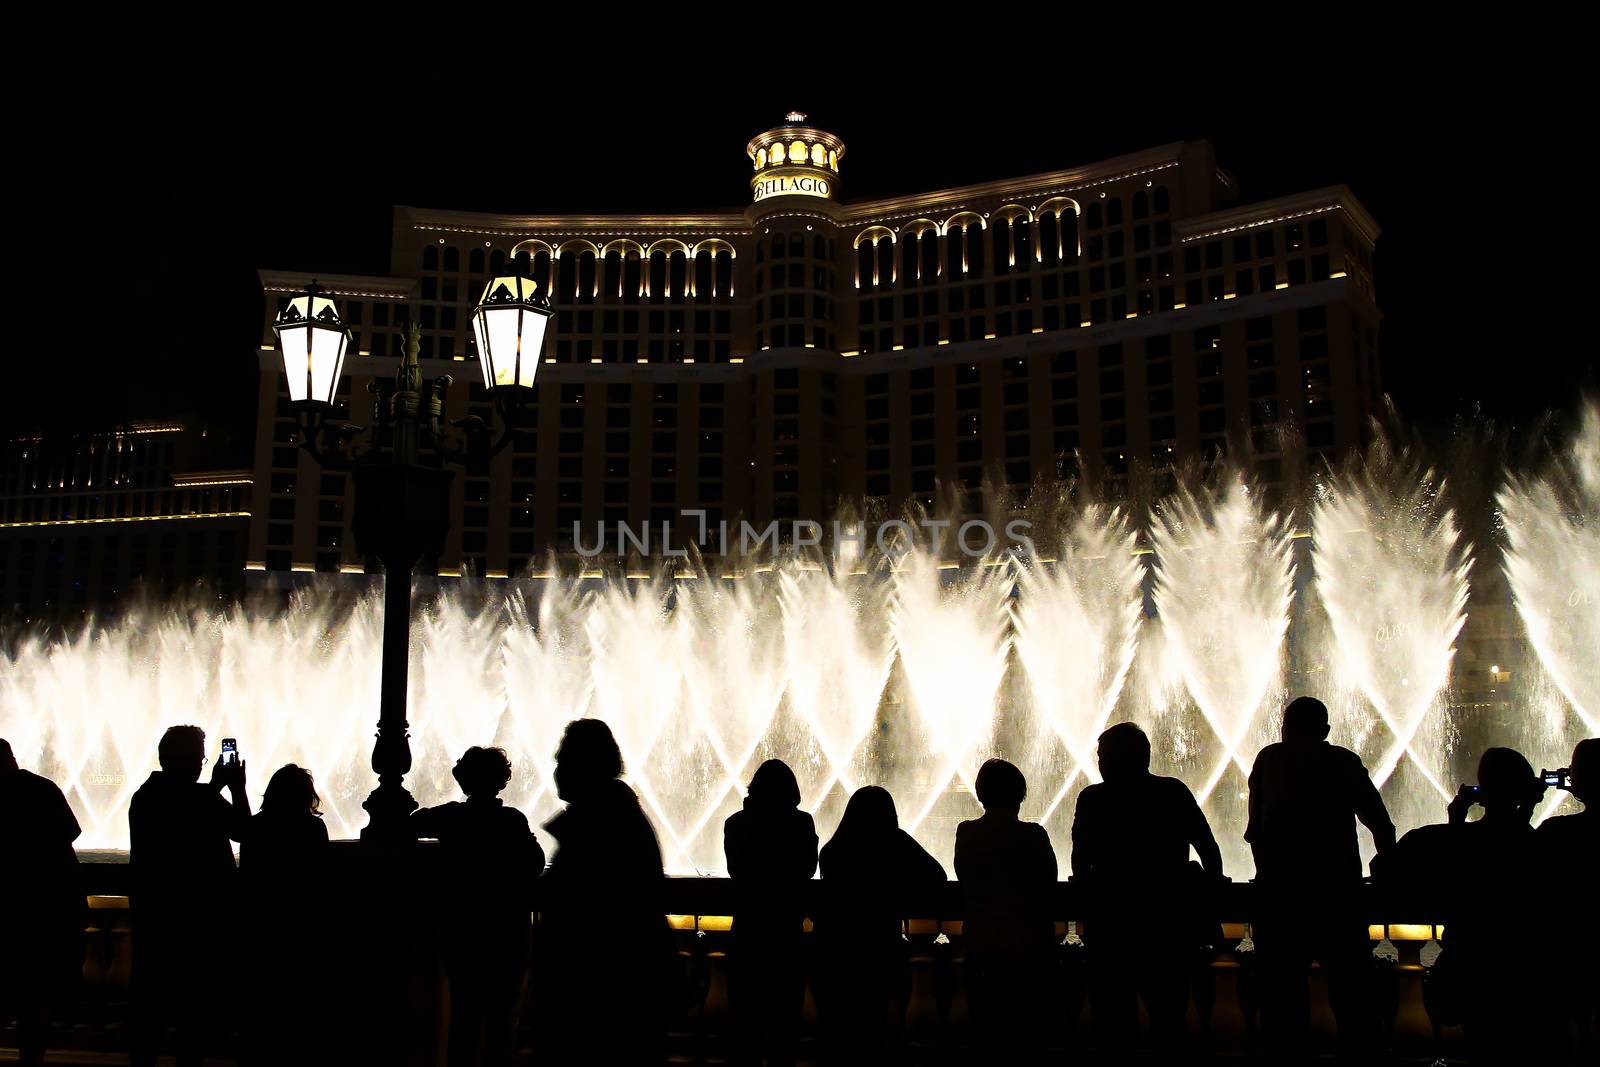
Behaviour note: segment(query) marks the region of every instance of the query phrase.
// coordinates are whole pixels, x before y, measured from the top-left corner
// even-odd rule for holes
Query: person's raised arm
[[[237,842],[243,842],[249,831],[251,811],[246,785],[247,781],[246,762],[242,759],[234,764],[224,764],[219,760],[214,766],[212,780],[213,786],[227,789],[231,797],[231,803],[225,804],[228,809],[227,822],[227,833],[229,838]]]

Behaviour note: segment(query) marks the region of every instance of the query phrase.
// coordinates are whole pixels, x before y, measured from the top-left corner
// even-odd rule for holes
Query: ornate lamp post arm
[[[279,317],[277,330],[300,427],[302,445],[325,469],[353,471],[355,494],[353,525],[357,551],[380,562],[385,573],[383,643],[379,720],[371,761],[380,783],[363,804],[370,817],[363,841],[410,841],[407,817],[418,806],[402,781],[412,764],[407,721],[412,571],[421,560],[441,555],[450,523],[450,496],[455,472],[445,463],[481,463],[511,442],[533,381],[550,307],[519,274],[491,279],[475,317],[486,386],[494,397],[503,424],[495,440],[481,418],[442,425],[445,397],[454,380],[446,374],[424,384],[419,359],[420,331],[414,324],[407,327],[403,357],[393,382],[373,381],[374,419],[370,429],[346,423],[328,424],[349,337],[333,303],[312,283],[304,296],[293,299]],[[370,439],[359,448],[355,440],[364,433]]]

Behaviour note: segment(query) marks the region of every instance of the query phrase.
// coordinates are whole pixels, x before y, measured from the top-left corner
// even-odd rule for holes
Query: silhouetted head
[[[998,758],[991,758],[984,762],[977,773],[974,783],[977,798],[986,810],[1017,811],[1028,793],[1026,779],[1020,770],[1008,761]]]
[[[1124,781],[1148,772],[1151,755],[1151,746],[1148,737],[1136,723],[1124,722],[1110,727],[1098,737],[1097,760],[1102,777],[1108,782]]]
[[[1495,747],[1486,750],[1480,759],[1477,773],[1480,790],[1479,801],[1488,817],[1500,817],[1519,816],[1525,819],[1531,819],[1534,807],[1543,794],[1544,786],[1525,757],[1514,749]]]
[[[320,802],[311,773],[295,764],[288,764],[276,770],[269,780],[263,796],[262,810],[284,815],[307,813],[321,815]]]
[[[200,727],[191,725],[177,725],[169,728],[163,735],[158,746],[158,759],[163,772],[188,781],[198,781],[205,759],[205,733]]]
[[[1283,741],[1324,741],[1330,732],[1329,715],[1325,703],[1313,697],[1303,696],[1294,699],[1284,708],[1281,731]]]
[[[851,797],[841,818],[835,838],[871,838],[889,834],[898,828],[898,817],[892,796],[884,788],[877,786],[865,786],[858,789]]]
[[[0,738],[0,775],[18,771],[19,767],[9,741]]]
[[[569,801],[578,798],[607,781],[620,777],[624,769],[620,750],[607,724],[599,719],[583,718],[568,723],[557,751],[554,775],[559,798]]]
[[[791,768],[781,759],[770,759],[763,762],[756,770],[749,784],[744,804],[745,808],[778,809],[791,809],[799,806],[801,795],[796,778]]]
[[[492,798],[500,793],[507,785],[512,775],[512,766],[505,751],[497,747],[486,747],[474,746],[468,748],[453,768],[453,776],[464,793],[470,798]]]
[[[1573,751],[1569,765],[1571,793],[1586,805],[1591,804],[1596,790],[1600,785],[1600,738],[1587,738],[1578,742]]]

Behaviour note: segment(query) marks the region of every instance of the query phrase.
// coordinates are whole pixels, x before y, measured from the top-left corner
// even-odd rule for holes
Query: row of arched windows
[[[753,156],[755,169],[759,170],[768,166],[808,164],[837,171],[837,150],[819,142],[809,143],[799,139],[787,142],[775,142],[757,149]]]
[[[880,225],[865,231],[856,238],[856,285],[859,290],[934,284],[941,279],[959,279],[986,274],[986,263],[995,275],[1028,272],[1036,261],[1048,267],[1077,261],[1081,249],[1076,205],[1055,207],[1031,219],[1024,213],[1006,215],[986,220],[972,213],[952,219],[941,233],[932,223],[907,227],[898,235]]]
[[[513,259],[544,293],[554,292],[557,303],[730,302],[734,294],[734,249],[722,242],[702,245],[694,252],[681,245],[650,250],[632,242],[615,242],[601,250],[586,242],[552,250],[543,244],[520,247]],[[454,246],[427,245],[423,252],[423,270],[459,271],[460,253]],[[499,272],[507,266],[504,250],[471,249],[468,272],[478,274]]]

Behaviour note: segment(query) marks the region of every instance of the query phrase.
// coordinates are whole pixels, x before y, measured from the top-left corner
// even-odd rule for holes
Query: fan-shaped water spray
[[[1312,518],[1317,593],[1330,621],[1334,656],[1344,682],[1362,693],[1387,729],[1387,737],[1370,769],[1375,782],[1383,786],[1404,757],[1445,801],[1455,790],[1444,784],[1438,735],[1419,736],[1426,723],[1440,721],[1432,712],[1449,680],[1455,641],[1464,624],[1471,564],[1467,547],[1461,543],[1452,511],[1442,504],[1442,484],[1430,472],[1379,443],[1354,470],[1332,479],[1316,500]]]
[[[455,796],[449,768],[467,744],[505,746],[517,769],[505,797],[540,823],[557,809],[551,760],[566,722],[589,714],[609,721],[674,871],[721,868],[720,824],[758,761],[776,755],[792,764],[826,838],[849,791],[870,781],[894,792],[904,824],[938,855],[949,858],[955,820],[974,812],[972,772],[990,751],[1012,758],[1030,774],[1030,817],[1044,817],[1064,861],[1076,790],[1095,776],[1094,739],[1108,721],[1136,720],[1151,730],[1157,770],[1180,776],[1203,798],[1233,875],[1250,874],[1241,835],[1243,774],[1275,728],[1288,648],[1296,687],[1332,685],[1346,716],[1370,703],[1372,731],[1353,731],[1403,827],[1438,818],[1452,753],[1507,741],[1460,698],[1452,650],[1464,615],[1499,610],[1470,586],[1465,550],[1443,487],[1404,460],[1377,451],[1366,466],[1333,479],[1314,503],[1310,559],[1317,579],[1296,606],[1290,527],[1237,477],[1180,492],[1157,506],[1142,548],[1143,516],[1058,493],[1034,513],[1040,555],[966,560],[958,570],[921,547],[898,558],[782,559],[733,579],[545,576],[458,586],[422,601],[413,623],[410,707],[415,765],[407,783],[423,805]],[[93,847],[125,846],[127,798],[150,771],[165,726],[194,721],[215,739],[237,735],[257,792],[275,767],[293,760],[316,775],[333,836],[354,836],[364,824],[381,649],[381,596],[329,584],[302,590],[274,609],[147,604],[60,636],[10,631],[0,663],[0,729],[23,762],[62,783]],[[1579,441],[1542,477],[1512,477],[1500,494],[1509,585],[1538,666],[1504,715],[1543,722],[1541,753],[1559,760],[1600,710],[1600,417],[1591,410]]]

